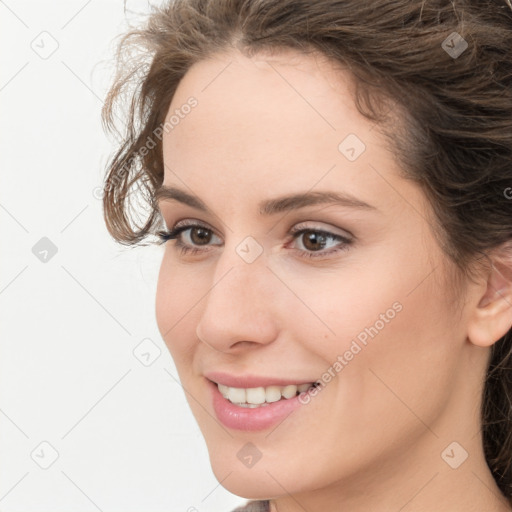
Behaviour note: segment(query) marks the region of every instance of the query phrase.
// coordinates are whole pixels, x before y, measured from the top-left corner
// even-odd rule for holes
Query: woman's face
[[[387,149],[378,128],[357,112],[346,72],[335,72],[326,62],[289,52],[269,60],[261,55],[250,60],[235,52],[195,64],[181,82],[167,114],[173,128],[163,135],[164,186],[182,191],[184,195],[160,194],[160,208],[168,228],[194,224],[202,226],[183,231],[178,239],[194,252],[182,253],[174,239],[167,242],[159,276],[156,305],[158,327],[172,355],[191,408],[206,440],[213,470],[226,489],[250,499],[319,489],[351,478],[354,483],[376,478],[390,466],[407,471],[407,461],[418,457],[426,464],[446,465],[439,454],[455,438],[456,430],[435,429],[440,425],[454,425],[450,405],[461,389],[460,376],[469,360],[459,357],[466,348],[466,312],[454,315],[454,293],[446,278],[449,266],[431,230],[428,202],[418,186],[401,178],[394,154]],[[249,392],[251,401],[274,400],[275,386],[320,382],[315,393],[252,408],[229,404],[212,380],[237,390],[221,389],[236,402],[247,396],[240,388],[266,388]],[[198,101],[193,108],[185,107],[192,96]],[[187,193],[197,202],[184,201]]]

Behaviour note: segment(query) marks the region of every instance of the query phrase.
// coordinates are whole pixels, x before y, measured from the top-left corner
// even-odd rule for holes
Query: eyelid
[[[209,225],[200,220],[191,218],[186,219],[175,222],[173,226],[170,230],[175,230],[187,227],[192,227],[199,226],[209,230],[216,235],[220,237],[220,234],[213,228]]]
[[[327,226],[325,228],[318,224],[318,222],[314,223],[316,221],[309,221],[296,224],[288,231],[291,235],[304,230],[309,230],[319,232],[323,232],[332,235],[338,236],[345,239],[353,241],[355,240],[355,236],[347,230],[342,230],[339,228]],[[315,224],[311,225],[309,224],[310,222]],[[321,222],[320,224],[325,224]]]
[[[322,234],[332,239],[337,239],[342,245],[339,247],[325,251],[309,251],[301,249],[290,249],[310,259],[318,258],[320,260],[325,257],[327,259],[329,256],[345,250],[356,242],[356,237],[346,230],[342,230],[343,234],[335,232],[340,228],[329,227],[323,228],[317,224],[311,225],[306,221],[294,225],[285,233],[293,239],[284,246],[287,247],[296,240],[299,240],[301,235],[309,231]],[[174,223],[173,228],[167,231],[161,231],[157,233],[163,243],[174,238],[176,243],[175,247],[180,249],[182,252],[203,253],[209,252],[211,245],[205,245],[203,249],[184,243],[180,240],[181,234],[192,228],[197,227],[203,228],[211,232],[213,236],[222,237],[216,234],[216,230],[210,227],[205,223],[196,219],[188,218]]]
[[[176,238],[182,235],[182,234],[190,229],[199,227],[209,231],[215,236],[222,240],[222,236],[217,233],[216,230],[201,221],[193,219],[188,219],[176,222],[173,227],[173,228],[168,231],[168,233],[174,233]],[[204,247],[210,247],[213,245],[219,245],[217,244],[212,244]]]
[[[352,235],[346,236],[314,226],[308,226],[304,227],[305,223],[299,223],[286,232],[293,239],[285,245],[286,248],[303,234],[310,231],[322,234],[334,240],[337,240],[340,245],[334,247],[327,250],[311,251],[293,248],[289,250],[298,255],[303,259],[320,262],[325,261],[332,261],[332,258],[341,253],[346,251],[353,246],[355,238]],[[188,219],[188,221],[178,222],[174,224],[174,228],[167,232],[161,231],[157,233],[162,243],[172,240],[175,240],[174,249],[180,251],[183,256],[187,254],[191,256],[199,254],[205,255],[212,250],[212,246],[207,245],[204,250],[197,246],[181,242],[181,233],[198,226],[212,232],[216,237],[215,231],[202,223]]]
[[[318,221],[304,221],[296,224],[287,231],[287,234],[293,234],[304,229],[309,229],[320,232],[323,231],[335,235],[354,240],[355,236],[347,230],[331,226],[322,227],[320,224],[325,224],[324,222]],[[192,227],[198,225],[213,232],[217,236],[221,236],[216,229],[197,219],[191,218],[188,218],[175,222],[172,228],[168,230],[175,230],[184,227]],[[313,222],[313,226],[309,224]]]

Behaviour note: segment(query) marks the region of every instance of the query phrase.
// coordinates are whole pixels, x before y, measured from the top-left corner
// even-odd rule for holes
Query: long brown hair
[[[259,51],[276,52],[282,49],[319,53],[351,70],[356,83],[355,102],[361,114],[374,121],[393,146],[406,178],[418,182],[431,202],[441,246],[463,275],[470,275],[471,262],[512,239],[512,8],[508,0],[172,0],[162,7],[154,7],[143,26],[130,29],[118,42],[117,71],[102,112],[104,128],[121,136],[121,143],[109,162],[103,192],[104,215],[108,230],[118,242],[128,245],[142,244],[162,223],[153,197],[164,176],[161,131],[171,100],[181,79],[194,63],[234,49],[250,57]],[[500,490],[510,499],[512,495],[512,329],[492,346],[481,407],[484,454]],[[118,129],[119,108],[125,101],[129,107],[125,123]]]

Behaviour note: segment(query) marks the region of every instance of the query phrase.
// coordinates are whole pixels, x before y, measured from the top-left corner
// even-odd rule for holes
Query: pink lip
[[[272,426],[282,421],[290,414],[303,405],[299,400],[299,394],[296,397],[271,403],[269,405],[256,408],[249,408],[239,407],[223,397],[215,383],[207,380],[207,384],[211,390],[214,410],[217,417],[222,424],[228,428],[237,430],[252,431],[263,430]]]
[[[273,385],[281,386],[306,384],[313,383],[315,380],[300,380],[302,379],[292,380],[275,377],[270,377],[247,375],[236,376],[221,372],[210,372],[203,375],[211,381],[231,387],[238,388],[246,388],[265,387]]]

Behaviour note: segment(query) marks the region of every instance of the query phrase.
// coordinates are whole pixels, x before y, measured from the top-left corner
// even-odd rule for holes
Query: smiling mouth
[[[267,406],[271,403],[283,400],[287,400],[295,397],[301,393],[318,386],[315,382],[297,385],[291,385],[281,386],[273,385],[265,387],[245,388],[236,388],[217,383],[216,384],[222,396],[237,406],[249,408],[254,408]]]

